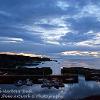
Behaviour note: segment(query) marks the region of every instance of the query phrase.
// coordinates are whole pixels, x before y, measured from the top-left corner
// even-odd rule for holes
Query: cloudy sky
[[[58,54],[62,53],[66,55],[75,53],[77,54],[77,52],[84,55],[84,51],[86,56],[87,55],[91,55],[91,52],[95,57],[95,54],[100,56],[100,52],[99,54],[100,48],[100,0],[0,0],[0,51],[15,52],[26,52],[30,53],[47,54],[53,53],[54,54]]]

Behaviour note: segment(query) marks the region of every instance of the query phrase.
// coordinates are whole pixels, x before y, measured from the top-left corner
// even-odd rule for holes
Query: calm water
[[[53,69],[53,74],[61,74],[60,71],[61,73],[61,68],[66,67],[84,67],[89,68],[100,69],[100,59],[62,59],[58,58],[60,59],[56,59],[58,62],[53,61],[49,61],[41,63],[35,67],[51,67],[52,71]],[[27,66],[25,67],[31,68],[34,66]]]
[[[17,87],[11,84],[12,85],[7,85],[1,84],[0,86],[0,90],[1,94],[6,94],[4,93],[3,92],[4,89],[11,91],[11,90],[20,91],[20,93],[11,93],[13,92],[6,93],[10,95],[13,94],[13,96],[20,95],[22,96],[26,94],[27,96],[29,93],[30,98],[26,97],[27,99],[28,100],[33,100],[35,97],[35,100],[63,100],[61,99],[66,100],[77,100],[77,99],[93,95],[100,95],[100,82],[89,81],[85,81],[84,77],[80,76],[79,77],[79,83],[75,84],[65,84],[65,87],[58,90],[53,88],[51,89],[43,88],[42,89],[40,85],[27,86]],[[58,62],[50,61],[52,62],[45,62],[41,63],[36,67],[51,67],[53,71],[53,74],[61,74],[60,71],[62,67],[85,67],[98,69],[100,68],[99,64],[100,66],[100,59],[86,59],[88,60],[80,59],[82,60],[78,59],[58,59],[57,58]],[[27,91],[27,93],[22,92],[24,91]],[[26,66],[29,67],[34,67],[32,66]]]
[[[13,85],[0,85],[0,89],[1,87],[0,91],[3,93],[1,94],[6,94],[2,92],[4,91],[3,90],[5,89],[11,91],[11,90],[20,91],[20,93],[15,93],[11,92],[7,93],[7,95],[22,95],[22,96],[26,94],[27,95],[29,94],[30,96],[29,98],[27,97],[27,100],[33,100],[31,99],[35,98],[35,100],[63,100],[61,99],[66,100],[76,100],[80,98],[87,97],[85,96],[98,95],[96,94],[100,95],[100,83],[98,82],[92,82],[94,81],[86,82],[84,79],[84,77],[79,77],[79,81],[80,80],[78,84],[65,84],[65,88],[60,89],[58,90],[53,88],[51,89],[44,88],[44,89],[40,87],[42,86],[38,85],[28,86],[17,87]],[[26,93],[22,92],[24,91],[29,91]]]

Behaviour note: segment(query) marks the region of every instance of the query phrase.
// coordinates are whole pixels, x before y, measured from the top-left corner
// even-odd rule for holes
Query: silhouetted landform
[[[0,74],[3,75],[51,75],[52,73],[52,69],[49,67],[44,67],[40,68],[36,67],[37,68],[0,68],[0,72],[2,72]]]
[[[69,68],[63,67],[63,69],[61,69],[61,73],[64,74],[72,73],[73,74],[77,74],[84,75],[88,72],[92,72],[96,70],[94,69],[92,69],[80,67],[71,67]],[[98,70],[97,69],[97,71],[98,71]]]
[[[65,75],[52,75],[52,69],[49,67],[44,67],[40,68],[36,67],[37,68],[0,68],[0,73],[1,71],[0,76],[1,74],[0,79],[0,83],[4,84],[5,83],[9,83],[10,82],[11,83],[18,80],[24,80],[28,78],[34,81],[32,82],[35,83],[39,83],[38,80],[40,78],[45,78],[49,80],[53,80],[51,79],[56,78],[58,80],[60,80],[64,82],[65,83],[78,83],[78,75],[71,74]]]
[[[97,81],[98,82],[99,81],[100,83],[100,73],[88,72],[89,73],[85,74],[85,80],[88,81]]]
[[[1,82],[7,83],[8,80],[6,80],[11,78],[11,80],[19,80],[21,77],[21,80],[29,78],[30,79],[31,79],[37,83],[40,83],[37,81],[39,78],[43,78],[44,77],[50,80],[51,79],[56,78],[57,80],[61,80],[63,82],[68,84],[69,82],[69,84],[74,83],[78,83],[78,75],[82,75],[84,76],[86,81],[100,81],[100,70],[95,69],[91,69],[87,68],[77,67],[65,68],[65,66],[62,70],[61,68],[61,75],[52,75],[52,69],[49,67],[45,67],[41,68],[9,68],[11,69],[7,68],[0,68],[0,79],[3,79],[0,82],[3,83]]]
[[[44,79],[51,81],[53,80],[57,80],[63,83],[69,84],[78,83],[78,76],[77,75],[73,75],[69,74],[71,75],[44,75],[46,76],[42,75],[0,75],[0,84],[12,84],[19,80],[26,81],[24,80],[28,79],[32,80],[32,83],[37,84],[42,84],[42,81],[39,80]]]
[[[84,98],[79,100],[100,100],[100,95],[97,95],[93,96],[86,97]]]
[[[77,67],[65,68],[65,66],[62,70],[61,68],[61,74],[65,74],[64,75],[68,74],[72,74],[81,75],[85,76],[85,80],[88,81],[100,81],[100,70],[98,69],[91,69],[87,68]]]
[[[29,66],[30,65],[35,65],[33,64],[38,65],[40,63],[42,62],[40,61],[51,61],[51,59],[46,57],[33,57],[21,55],[16,55],[4,54],[0,54],[0,68],[5,68],[3,67],[7,68],[11,68],[20,67],[27,65]]]

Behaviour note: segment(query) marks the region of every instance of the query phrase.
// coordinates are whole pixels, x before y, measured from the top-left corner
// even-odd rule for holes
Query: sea
[[[84,76],[78,76],[79,82],[74,84],[65,84],[65,87],[59,89],[51,88],[52,89],[45,88],[41,88],[41,84],[35,84],[32,86],[24,86],[18,87],[13,84],[0,84],[0,94],[1,98],[15,98],[24,100],[79,100],[81,99],[89,96],[100,95],[100,82],[92,81],[85,81],[85,80]],[[38,68],[45,67],[51,67],[51,68],[53,71],[53,75],[60,75],[61,73],[61,69],[64,67],[70,68],[71,67],[80,67],[96,69],[100,69],[100,58],[91,58],[87,59],[81,58],[83,59],[77,58],[78,59],[71,58],[73,59],[65,58],[53,58],[53,61],[36,62],[39,64],[34,63],[30,66],[24,66],[29,68],[40,67]]]

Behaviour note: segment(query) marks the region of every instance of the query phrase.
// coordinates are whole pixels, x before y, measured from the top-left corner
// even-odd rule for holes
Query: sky
[[[100,0],[0,0],[0,51],[3,52],[20,52],[33,53],[49,55],[50,54],[65,56],[70,55],[89,56],[100,57]]]

